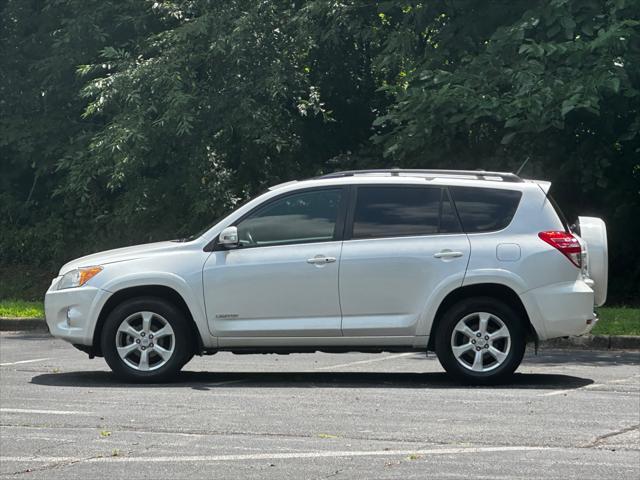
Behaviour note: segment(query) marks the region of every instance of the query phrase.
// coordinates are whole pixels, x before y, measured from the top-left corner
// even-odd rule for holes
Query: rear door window
[[[522,193],[518,191],[486,188],[462,187],[449,187],[453,199],[465,232],[470,233],[498,231],[509,225],[518,207]]]
[[[353,219],[352,239],[358,239],[405,236],[415,236],[459,232],[460,228],[445,189],[437,187],[387,186],[365,186],[357,188],[357,196]]]

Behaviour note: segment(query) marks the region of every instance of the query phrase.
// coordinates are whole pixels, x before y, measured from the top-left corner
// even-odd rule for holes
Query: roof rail
[[[483,170],[457,170],[435,169],[408,169],[393,168],[389,169],[380,169],[358,170],[343,171],[335,172],[317,177],[323,179],[337,178],[360,175],[375,174],[388,174],[391,176],[399,176],[402,174],[405,176],[432,176],[436,177],[441,176],[451,177],[462,176],[466,177],[472,176],[479,180],[494,180],[498,178],[502,181],[509,182],[523,182],[524,180],[518,176],[512,173],[487,171]]]

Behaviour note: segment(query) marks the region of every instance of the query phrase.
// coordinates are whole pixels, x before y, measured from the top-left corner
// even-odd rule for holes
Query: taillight
[[[545,231],[538,234],[539,238],[556,248],[568,258],[576,267],[581,268],[582,260],[582,248],[577,238],[571,233],[560,231]]]

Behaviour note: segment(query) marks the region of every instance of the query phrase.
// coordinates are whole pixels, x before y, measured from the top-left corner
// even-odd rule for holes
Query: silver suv
[[[276,186],[231,213],[196,238],[117,249],[80,258],[64,265],[45,296],[46,317],[51,332],[93,356],[103,356],[118,376],[133,381],[166,381],[194,356],[225,351],[248,353],[427,351],[435,350],[443,367],[458,379],[476,383],[498,382],[510,377],[522,360],[526,342],[587,333],[596,322],[593,306],[605,303],[607,287],[607,248],[605,224],[598,218],[580,217],[576,231],[571,230],[548,196],[549,182],[520,179],[515,174],[483,171],[393,170],[348,171]]]

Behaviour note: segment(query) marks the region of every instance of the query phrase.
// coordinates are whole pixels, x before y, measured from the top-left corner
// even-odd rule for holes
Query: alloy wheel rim
[[[139,371],[151,371],[159,369],[169,361],[175,349],[175,334],[169,322],[159,314],[147,311],[141,311],[133,314],[124,319],[117,330],[115,339],[117,352],[121,360],[132,369]]]
[[[486,372],[496,369],[505,362],[511,347],[511,339],[509,330],[505,323],[496,315],[488,312],[474,312],[463,317],[454,327],[451,337],[451,350],[457,362],[466,369],[480,373]]]

